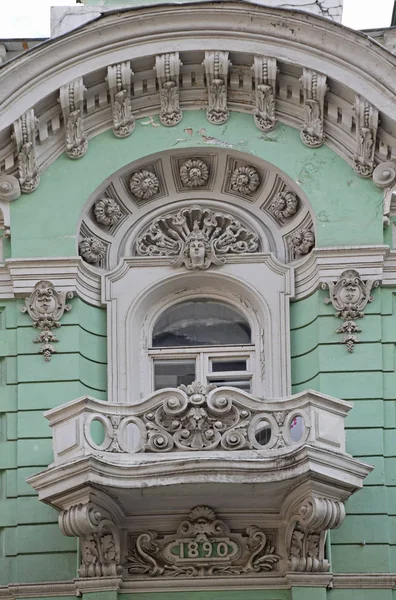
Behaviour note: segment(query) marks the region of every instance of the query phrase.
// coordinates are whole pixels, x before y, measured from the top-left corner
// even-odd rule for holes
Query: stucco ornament
[[[84,130],[83,115],[84,95],[87,89],[84,87],[82,77],[78,77],[73,81],[66,85],[60,88],[60,102],[65,126],[66,142],[66,155],[70,158],[75,159],[79,159],[86,153],[88,146],[88,141]]]
[[[326,76],[309,69],[304,68],[301,80],[303,85],[304,99],[304,121],[300,135],[303,142],[307,147],[316,148],[322,146],[325,139],[323,128],[324,112],[324,101],[326,93],[328,89],[326,82]]]
[[[121,553],[118,529],[110,516],[101,508],[90,502],[86,504],[73,505],[67,510],[61,511],[59,518],[59,524],[63,535],[80,537],[81,557],[81,562],[78,573],[81,578],[94,577],[112,577],[119,576],[121,572],[120,557]]]
[[[369,102],[357,95],[354,109],[356,117],[356,153],[354,159],[354,169],[357,174],[364,178],[370,178],[374,169],[374,162],[376,139],[379,121],[379,117],[378,110],[372,106]]]
[[[292,234],[289,242],[291,251],[294,259],[307,255],[311,251],[315,244],[315,237],[314,233],[310,227],[304,227],[306,228],[299,229]]]
[[[188,160],[184,162],[180,169],[180,177],[183,184],[187,187],[193,188],[202,186],[208,181],[209,177],[209,168],[203,160],[194,158]]]
[[[291,523],[292,527],[289,526],[288,554],[290,570],[298,572],[327,572],[331,566],[325,555],[325,543],[327,530],[339,527],[345,518],[345,508],[342,502],[324,497],[308,496],[301,502],[296,515],[292,516]]]
[[[159,117],[161,123],[166,126],[175,126],[182,120],[182,112],[179,103],[179,80],[181,63],[178,52],[174,52],[156,56],[156,63],[155,67],[157,75],[157,79],[160,95],[160,101],[161,105]]]
[[[250,253],[258,251],[259,243],[257,235],[243,226],[240,222],[230,215],[197,206],[182,209],[176,214],[167,214],[156,219],[147,231],[140,236],[137,241],[137,254],[144,256],[177,256],[176,260],[172,263],[175,268],[183,265],[189,269],[196,269],[205,270],[213,264],[220,265],[224,263],[226,255],[233,254]]]
[[[103,259],[105,255],[106,250],[104,244],[98,239],[92,236],[81,239],[79,246],[79,252],[82,258],[87,262],[91,264],[99,264]]]
[[[133,131],[135,127],[135,119],[132,113],[131,86],[132,77],[133,73],[130,66],[130,60],[108,67],[107,74],[107,79],[112,109],[113,125],[113,132],[116,137],[121,138],[128,137]]]
[[[132,193],[137,199],[142,200],[149,200],[159,192],[159,181],[157,177],[153,172],[146,170],[142,170],[134,173],[131,177],[129,182],[129,186]]]
[[[113,198],[104,197],[95,202],[94,209],[94,213],[96,221],[100,224],[106,227],[110,227],[114,225],[119,222],[122,217],[122,213],[119,205]]]
[[[254,120],[257,127],[262,131],[270,131],[276,126],[275,107],[275,101],[276,79],[278,71],[276,58],[267,58],[260,56],[255,56],[252,68],[254,72],[255,90],[255,97]]]
[[[228,70],[231,65],[228,52],[211,51],[205,53],[204,65],[208,92],[208,107],[206,111],[206,115],[209,122],[216,125],[224,124],[229,119],[229,110],[227,107],[227,88]]]
[[[17,157],[18,175],[20,187],[23,193],[31,193],[38,187],[40,179],[39,173],[36,161],[36,155],[35,151],[36,145],[36,129],[38,121],[35,117],[33,109],[30,109],[13,123],[13,138],[16,145]]]
[[[392,200],[396,198],[396,162],[390,161],[379,164],[374,170],[373,175],[373,182],[378,188],[383,189],[384,196],[383,197],[383,224],[384,228],[388,227],[390,223],[390,217]]]
[[[322,289],[329,288],[329,298],[323,299],[326,304],[331,303],[336,310],[335,316],[343,320],[342,324],[335,332],[345,334],[341,342],[347,345],[348,352],[353,352],[355,344],[359,342],[355,334],[361,331],[355,320],[364,318],[364,310],[367,304],[372,302],[374,298],[370,293],[373,287],[375,288],[379,286],[379,280],[369,280],[363,281],[356,270],[350,269],[343,272],[340,277],[336,282],[326,282],[322,283]]]
[[[29,297],[25,299],[25,305],[21,309],[22,313],[28,313],[33,322],[33,327],[41,330],[39,335],[33,342],[42,344],[38,353],[42,353],[46,362],[51,360],[52,354],[56,353],[56,350],[52,344],[59,341],[52,330],[61,326],[60,320],[65,312],[70,311],[72,307],[65,300],[73,298],[73,292],[57,292],[50,281],[39,281],[35,286],[33,291]]]
[[[239,193],[247,196],[251,196],[257,189],[260,184],[260,180],[259,175],[256,169],[251,166],[246,165],[235,168],[233,172],[230,179],[230,186],[232,190]]]
[[[297,195],[293,192],[289,190],[284,190],[276,195],[271,203],[269,207],[269,212],[273,214],[275,217],[281,221],[285,221],[291,218],[297,213],[299,201]]]
[[[241,533],[232,532],[226,523],[218,518],[213,510],[207,506],[196,506],[189,514],[186,520],[182,521],[174,535],[161,535],[154,531],[147,531],[129,541],[126,569],[130,575],[156,577],[190,577],[255,575],[259,573],[274,570],[280,558],[275,552],[273,535],[267,534],[254,524]]]
[[[20,184],[17,178],[11,175],[2,175],[0,178],[0,201],[4,201],[9,202],[13,201],[20,197],[21,191]]]

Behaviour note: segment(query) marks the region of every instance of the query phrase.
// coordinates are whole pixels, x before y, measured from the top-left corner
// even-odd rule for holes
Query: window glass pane
[[[229,379],[218,379],[209,377],[207,382],[215,384],[218,387],[233,387],[249,392],[251,391],[251,383],[250,378],[235,380],[231,378]]]
[[[251,343],[251,332],[248,322],[239,312],[227,305],[207,300],[199,300],[185,302],[174,306],[163,313],[155,325],[153,333],[153,347],[188,346],[205,346],[233,344],[235,345]]]
[[[169,387],[177,387],[182,384],[187,385],[191,383],[196,379],[195,368],[195,360],[187,359],[171,359],[167,360],[154,360],[154,388],[157,390]]]
[[[212,372],[241,371],[246,371],[246,360],[237,360],[228,359],[226,360],[212,360]]]

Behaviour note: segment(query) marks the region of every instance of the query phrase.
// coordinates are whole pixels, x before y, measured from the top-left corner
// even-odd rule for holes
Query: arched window
[[[225,386],[233,386],[247,391],[251,391],[252,367],[254,348],[252,342],[250,325],[245,316],[230,305],[207,298],[187,301],[176,304],[164,311],[153,326],[152,343],[149,352],[150,358],[153,362],[154,390],[188,384],[195,380]]]

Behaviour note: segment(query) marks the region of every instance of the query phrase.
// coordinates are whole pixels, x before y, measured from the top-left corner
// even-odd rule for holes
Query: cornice
[[[132,112],[134,118],[155,114],[160,111],[160,97],[156,91],[155,60],[158,53],[178,51],[182,62],[187,52],[186,66],[181,65],[180,108],[185,109],[201,109],[204,105],[203,67],[204,53],[214,50],[229,52],[239,71],[244,70],[244,83],[241,89],[231,65],[228,92],[228,106],[231,111],[252,113],[255,106],[252,66],[256,55],[277,58],[279,71],[276,101],[277,119],[299,128],[304,124],[304,107],[300,99],[303,72],[309,70],[325,76],[329,90],[326,97],[324,124],[325,142],[351,164],[355,161],[358,144],[353,126],[357,98],[361,98],[380,113],[381,124],[378,130],[376,162],[386,161],[396,148],[396,130],[392,110],[396,93],[396,86],[393,75],[396,64],[396,57],[366,36],[324,19],[303,13],[265,7],[239,2],[217,2],[143,7],[104,14],[101,18],[71,32],[40,45],[1,68],[0,110],[4,127],[0,140],[0,159],[9,174],[16,171],[14,144],[11,139],[11,124],[32,107],[39,120],[38,129],[37,161],[39,171],[45,169],[64,151],[65,145],[61,115],[62,109],[57,101],[60,89],[81,77],[87,89],[83,107],[84,131],[88,139],[112,127],[112,115],[106,80],[107,67],[129,61],[137,83],[132,94]],[[192,67],[197,78],[194,86],[188,83]],[[141,83],[146,80],[146,91]]]

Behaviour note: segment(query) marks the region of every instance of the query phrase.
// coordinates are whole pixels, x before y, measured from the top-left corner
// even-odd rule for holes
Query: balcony
[[[231,387],[207,388],[196,382],[191,385],[157,391],[138,405],[108,403],[85,396],[45,413],[53,430],[54,461],[45,471],[29,478],[28,482],[38,491],[40,499],[60,510],[60,527],[66,535],[80,536],[82,544],[80,578],[115,576],[140,580],[148,578],[158,581],[171,577],[200,579],[209,577],[273,577],[290,570],[324,573],[330,566],[325,555],[325,531],[341,524],[344,516],[344,501],[361,486],[371,467],[354,459],[345,452],[344,418],[353,405],[310,390],[279,400],[259,400],[240,390]]]

